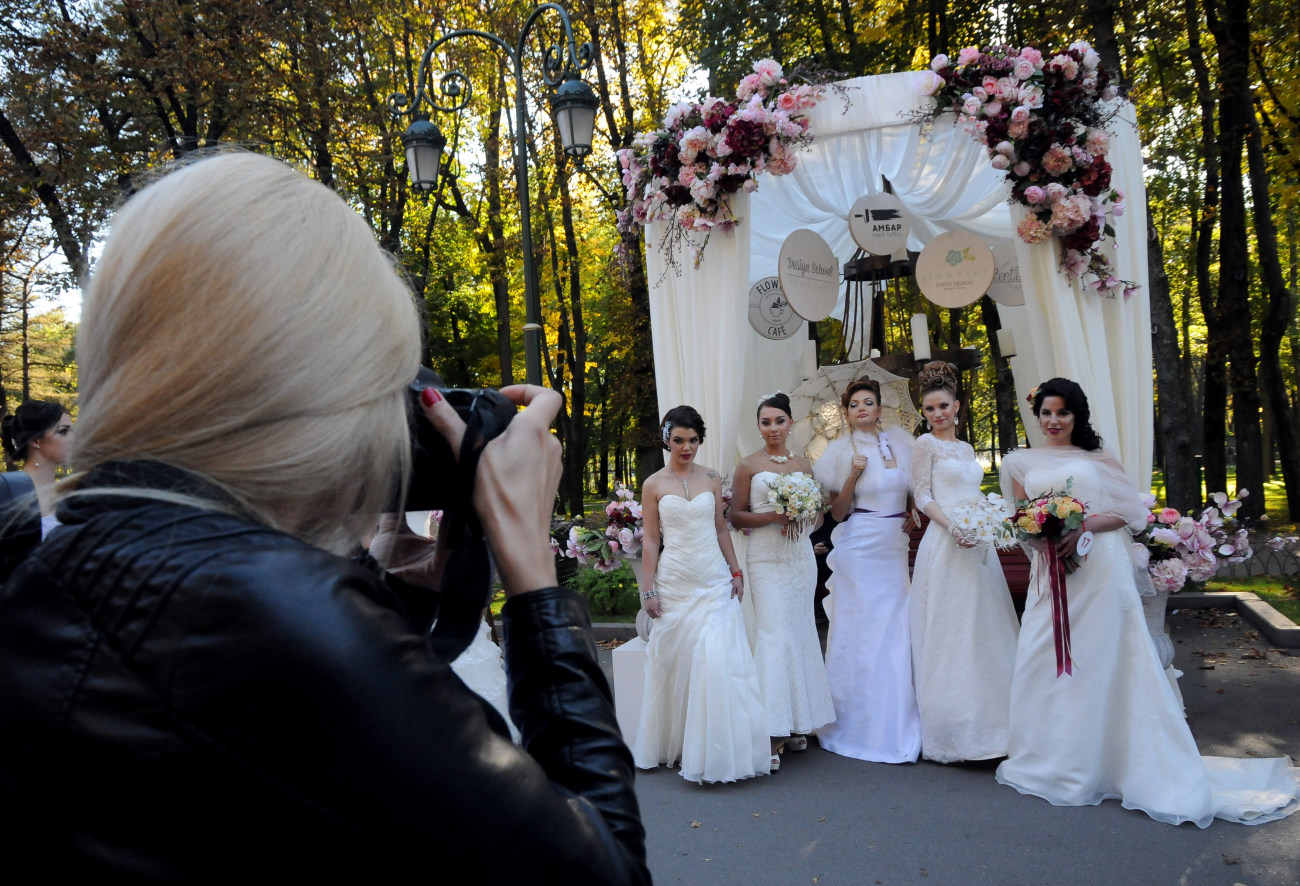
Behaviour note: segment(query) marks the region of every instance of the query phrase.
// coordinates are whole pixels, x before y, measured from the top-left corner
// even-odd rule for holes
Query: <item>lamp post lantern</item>
[[[595,48],[590,41],[577,46],[568,14],[558,3],[544,3],[534,8],[525,23],[515,47],[494,34],[472,29],[455,30],[434,41],[425,51],[420,61],[413,100],[398,92],[387,100],[395,120],[406,114],[414,118],[402,136],[412,186],[428,191],[434,190],[446,139],[425,113],[418,112],[422,102],[436,110],[454,114],[469,104],[473,85],[460,70],[442,74],[438,87],[445,105],[435,102],[428,87],[428,67],[434,52],[446,42],[463,37],[474,37],[487,41],[504,52],[512,64],[515,87],[515,161],[517,195],[519,199],[525,288],[525,316],[524,331],[526,377],[529,384],[541,385],[541,319],[539,289],[533,251],[526,137],[527,108],[522,59],[530,32],[543,13],[554,10],[564,27],[563,41],[546,49],[541,60],[544,83],[556,90],[551,98],[552,112],[565,152],[579,163],[591,152],[598,101],[590,86],[580,76],[593,62]]]

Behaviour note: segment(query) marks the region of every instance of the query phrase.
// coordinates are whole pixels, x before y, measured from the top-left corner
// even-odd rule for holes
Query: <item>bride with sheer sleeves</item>
[[[926,365],[918,375],[922,414],[932,430],[916,440],[910,475],[916,504],[931,520],[918,549],[911,584],[910,614],[913,670],[921,726],[923,758],[939,762],[994,759],[1006,755],[1010,691],[1019,626],[997,554],[964,538],[954,520],[960,508],[982,500],[980,485],[984,472],[969,444],[956,438],[958,409],[956,367],[937,361]]]
[[[1044,383],[1036,392],[1032,407],[1046,438],[1046,446],[1009,453],[1002,465],[1003,491],[1008,498],[1027,499],[1064,491],[1086,504],[1084,526],[1066,534],[1057,546],[1058,556],[1083,560],[1064,582],[1068,623],[1053,618],[1043,542],[1032,549],[1031,588],[1020,632],[1011,700],[1008,758],[997,768],[998,781],[1058,805],[1094,805],[1112,798],[1161,822],[1207,827],[1215,817],[1250,825],[1285,817],[1300,808],[1300,774],[1288,758],[1240,759],[1201,757],[1146,627],[1126,528],[1142,528],[1148,512],[1117,459],[1102,444],[1090,425],[1087,399],[1077,383],[1059,378]]]

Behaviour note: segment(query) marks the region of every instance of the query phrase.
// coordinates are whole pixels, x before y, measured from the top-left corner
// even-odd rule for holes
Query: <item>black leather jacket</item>
[[[649,883],[630,755],[621,740],[581,597],[566,589],[548,589],[513,598],[503,610],[512,717],[523,732],[523,750],[511,743],[500,717],[427,650],[433,596],[384,582],[375,572],[246,519],[133,496],[73,498],[59,509],[64,524],[20,566],[0,596],[0,806],[11,823],[0,831],[6,870],[39,870],[42,879],[92,872],[97,880],[222,880],[290,876],[299,882],[391,882],[399,874],[426,882]],[[111,482],[212,492],[189,475],[156,466],[118,463]],[[103,468],[82,486],[105,482]]]

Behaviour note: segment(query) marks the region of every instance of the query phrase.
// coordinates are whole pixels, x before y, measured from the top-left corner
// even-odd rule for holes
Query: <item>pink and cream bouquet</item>
[[[667,240],[670,250],[687,231],[709,234],[715,229],[730,231],[739,221],[730,208],[729,196],[741,190],[753,192],[760,174],[786,175],[796,167],[796,153],[811,143],[807,112],[823,98],[823,86],[813,83],[791,84],[780,64],[769,58],[754,63],[753,72],[741,80],[734,98],[705,97],[701,102],[681,102],[670,107],[660,128],[636,135],[631,147],[617,152],[629,207],[618,214],[618,227],[625,232],[661,219],[671,222]],[[695,261],[697,266],[704,246],[700,246]]]
[[[828,509],[825,493],[820,484],[810,475],[798,471],[786,474],[778,474],[764,481],[771,493],[771,500],[777,513],[793,518],[794,523],[789,525],[786,531],[786,540],[795,541],[801,537],[804,531],[810,529],[820,515]]]
[[[986,149],[993,167],[1007,174],[1013,200],[1027,210],[1017,232],[1026,243],[1037,244],[1058,236],[1062,249],[1060,268],[1072,277],[1092,276],[1091,288],[1103,295],[1130,294],[1137,285],[1118,279],[1105,249],[1106,239],[1115,237],[1113,223],[1125,210],[1124,194],[1111,186],[1112,167],[1107,160],[1111,137],[1105,128],[1117,111],[1118,89],[1095,49],[1081,40],[1058,54],[1046,54],[1031,46],[965,47],[954,61],[943,55],[936,55],[919,82],[919,91],[936,99],[936,109],[923,116],[931,118],[949,110]]]

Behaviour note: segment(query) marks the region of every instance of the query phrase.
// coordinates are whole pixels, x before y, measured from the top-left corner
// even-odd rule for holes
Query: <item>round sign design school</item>
[[[793,309],[781,288],[780,279],[771,275],[758,281],[750,288],[748,319],[754,330],[764,337],[773,340],[784,340],[792,337],[802,328],[803,322]]]
[[[808,229],[800,229],[791,233],[784,242],[779,255],[778,270],[781,287],[796,314],[806,320],[816,322],[829,316],[837,302],[840,277],[839,264],[831,248],[820,235]]]

